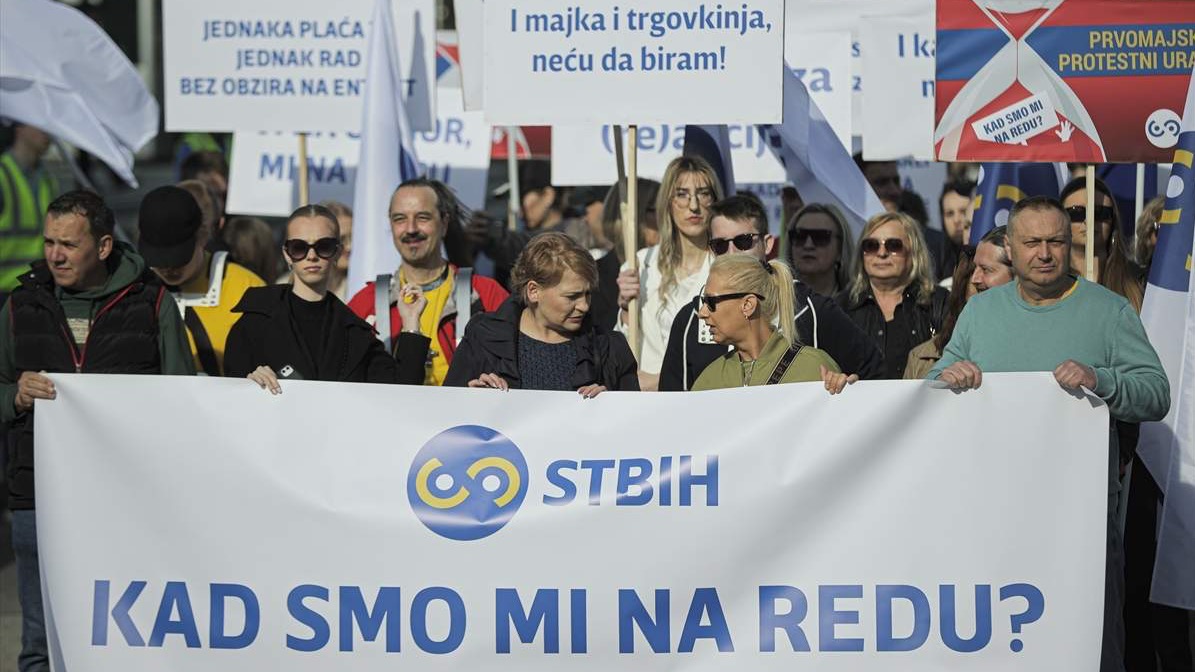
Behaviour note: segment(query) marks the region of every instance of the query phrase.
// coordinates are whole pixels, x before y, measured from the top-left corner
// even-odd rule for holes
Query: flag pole
[[[521,207],[521,201],[518,174],[517,143],[514,134],[517,127],[509,125],[506,129],[507,148],[508,190],[507,225],[509,231],[516,230]]]
[[[307,133],[302,132],[298,134],[298,167],[299,171],[298,198],[298,207],[309,204],[308,156]]]
[[[625,199],[622,204],[622,240],[624,256],[633,271],[638,272],[637,261],[637,216],[638,208],[637,185],[637,155],[638,133],[637,125],[631,124],[629,128],[629,139],[630,143],[627,159]],[[627,337],[634,355],[638,360],[641,348],[639,336],[640,326],[639,299],[633,299],[628,305]]]
[[[1139,162],[1136,166],[1135,208],[1134,224],[1139,219],[1144,208],[1145,174],[1145,164]]]
[[[1086,210],[1086,243],[1085,247],[1086,279],[1093,282],[1097,281],[1094,253],[1098,234],[1095,228],[1094,214],[1095,208],[1095,165],[1088,163],[1085,170]]]

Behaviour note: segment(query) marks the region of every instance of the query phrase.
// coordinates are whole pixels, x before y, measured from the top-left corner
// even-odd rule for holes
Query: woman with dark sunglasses
[[[1096,193],[1094,219],[1096,235],[1090,236],[1086,226],[1087,210],[1087,193],[1084,178],[1076,178],[1065,185],[1060,194],[1060,199],[1070,219],[1072,237],[1070,263],[1072,271],[1079,275],[1086,275],[1086,246],[1089,240],[1094,239],[1095,278],[1098,283],[1127,299],[1138,313],[1141,309],[1144,292],[1142,280],[1144,275],[1131,259],[1120,226],[1119,212],[1110,189],[1102,180],[1095,179]]]
[[[805,206],[796,212],[791,219],[785,232],[784,259],[790,263],[796,276],[820,295],[831,297],[848,286],[852,267],[853,239],[844,217],[834,205],[813,203]]]
[[[291,379],[383,383],[397,383],[396,361],[389,356],[369,325],[351,312],[329,289],[333,266],[341,250],[337,217],[324,206],[306,205],[293,212],[287,222],[284,256],[291,272],[292,284],[258,287],[246,292],[234,311],[243,314],[230,331],[225,358],[225,376],[247,377],[274,394],[282,392],[278,379]]]
[[[859,244],[859,254],[850,286],[835,297],[846,313],[867,333],[874,339],[885,356],[885,379],[902,379],[910,350],[939,332],[945,317],[948,292],[935,284],[931,259],[920,225],[906,214],[889,212],[871,218],[864,227]]]
[[[795,334],[793,279],[787,265],[780,261],[764,262],[752,255],[729,254],[719,257],[712,265],[697,315],[708,324],[716,343],[734,347],[706,367],[691,387],[694,391],[784,383],[822,381],[832,394],[840,393],[847,384],[858,381],[858,375],[843,375],[833,359],[822,350],[802,345]]]

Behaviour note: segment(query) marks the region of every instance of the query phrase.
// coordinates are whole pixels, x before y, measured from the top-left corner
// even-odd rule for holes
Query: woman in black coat
[[[516,261],[511,278],[512,295],[494,312],[474,315],[455,354],[444,385],[456,386],[574,391],[589,399],[606,390],[638,391],[637,364],[623,335],[595,327],[589,314],[592,291],[597,279],[597,268],[590,254],[565,234],[550,231],[532,239]]]
[[[395,362],[376,337],[372,327],[352,313],[328,288],[332,267],[340,251],[339,226],[334,214],[322,205],[308,205],[297,209],[288,219],[283,250],[291,270],[292,283],[247,289],[234,311],[243,314],[230,330],[225,353],[225,376],[247,377],[274,394],[281,393],[279,379],[290,379],[382,383],[398,383]]]

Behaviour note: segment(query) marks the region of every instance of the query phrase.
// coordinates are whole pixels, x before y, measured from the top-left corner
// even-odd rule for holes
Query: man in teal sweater
[[[984,372],[1052,371],[1057,382],[1068,390],[1088,389],[1106,402],[1113,420],[1140,422],[1161,420],[1170,409],[1169,382],[1139,318],[1127,300],[1101,286],[1070,274],[1070,220],[1058,200],[1035,196],[1017,203],[1010,214],[1006,245],[1017,280],[975,296],[967,304],[940,361],[926,377],[941,380],[954,389],[978,388]],[[1101,670],[1123,670],[1123,558],[1119,530],[1114,517],[1119,489],[1116,432],[1110,432],[1108,521],[1104,629]]]

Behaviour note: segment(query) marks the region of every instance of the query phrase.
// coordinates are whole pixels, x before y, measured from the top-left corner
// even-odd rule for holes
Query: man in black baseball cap
[[[247,288],[266,284],[257,275],[228,259],[227,252],[208,252],[205,247],[213,234],[211,222],[206,219],[196,197],[183,186],[163,186],[149,192],[142,201],[139,214],[139,248],[148,265],[170,289],[186,326],[197,370],[208,375],[222,376],[224,346],[229,332],[239,315],[232,312]]]

